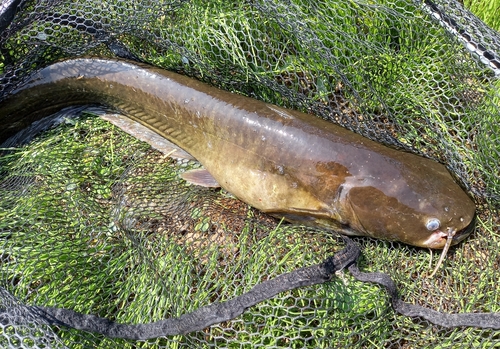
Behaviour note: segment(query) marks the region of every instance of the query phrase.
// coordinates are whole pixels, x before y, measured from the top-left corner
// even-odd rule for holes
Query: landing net
[[[28,145],[5,144],[0,163],[0,310],[15,317],[0,325],[0,347],[19,348],[140,348],[213,347],[250,348],[379,348],[491,348],[500,345],[500,331],[470,327],[446,328],[395,313],[383,288],[357,281],[347,272],[328,283],[287,292],[254,306],[241,316],[194,333],[142,341],[117,339],[59,326],[42,325],[28,305],[53,306],[96,315],[121,323],[148,323],[185,314],[205,305],[234,298],[261,282],[297,268],[315,264],[344,246],[333,233],[279,222],[235,199],[227,192],[188,185],[178,174],[199,166],[198,162],[168,158],[96,116],[102,112],[92,108],[66,111],[56,116],[59,125],[35,137]],[[13,91],[30,73],[59,59],[80,56],[121,57],[142,61],[185,74],[230,91],[319,116],[383,143],[432,158],[445,164],[474,199],[478,209],[478,225],[471,237],[452,249],[436,277],[429,278],[429,251],[401,244],[365,238],[356,239],[363,252],[358,264],[363,271],[383,271],[396,281],[402,300],[447,313],[500,312],[499,278],[500,138],[500,36],[453,0],[414,2],[407,0],[338,1],[79,1],[13,1],[3,1],[0,13],[0,101]]]

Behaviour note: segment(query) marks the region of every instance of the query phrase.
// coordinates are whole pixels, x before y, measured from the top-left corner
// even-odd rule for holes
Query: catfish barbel
[[[474,228],[475,204],[453,179],[444,166],[432,160],[387,147],[317,117],[221,90],[188,77],[146,65],[121,60],[90,58],[79,58],[55,63],[35,73],[0,104],[0,142],[36,120],[73,105],[98,104],[110,107],[161,135],[196,158],[221,187],[255,208],[289,221],[339,230],[346,234],[400,241],[411,245],[429,248],[443,248],[463,240]],[[206,176],[200,172],[192,178],[202,182]]]

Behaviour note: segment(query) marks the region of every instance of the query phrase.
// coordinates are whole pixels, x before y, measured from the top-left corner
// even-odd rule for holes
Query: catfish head
[[[441,249],[459,242],[466,238],[474,229],[476,216],[474,203],[455,181],[443,165],[428,159],[406,153],[404,158],[392,159],[390,164],[384,160],[376,166],[385,167],[385,172],[373,171],[376,175],[364,176],[360,175],[347,177],[340,189],[339,203],[344,216],[348,218],[346,228],[365,235],[390,240],[397,240],[411,245],[434,249]]]

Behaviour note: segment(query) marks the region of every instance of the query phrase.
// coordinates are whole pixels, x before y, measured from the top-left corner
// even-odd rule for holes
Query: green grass
[[[464,0],[464,4],[466,8],[467,8],[482,20],[489,26],[493,29],[500,32],[500,18],[499,14],[500,10],[500,3],[495,0]]]
[[[475,236],[453,250],[436,279],[427,279],[429,252],[398,244],[363,239],[363,269],[388,272],[396,279],[405,301],[426,304],[447,311],[499,311],[497,250],[499,245],[498,218],[500,144],[498,137],[499,86],[487,70],[475,64],[458,44],[449,39],[438,25],[428,22],[422,13],[405,2],[374,2],[331,1],[312,4],[301,1],[269,8],[262,12],[244,2],[194,1],[143,24],[151,40],[129,34],[122,37],[143,58],[170,69],[180,71],[235,92],[317,114],[385,142],[400,144],[444,161],[470,186],[479,203],[480,224]],[[337,241],[327,233],[286,225],[265,225],[258,213],[245,206],[231,213],[236,201],[223,193],[186,186],[177,176],[185,167],[162,158],[148,148],[97,119],[91,117],[50,132],[31,145],[0,159],[1,179],[12,178],[11,189],[0,191],[1,276],[11,293],[30,304],[56,305],[132,323],[147,322],[179,315],[206,304],[234,297],[262,280],[299,267],[316,263],[339,248]],[[338,279],[324,285],[289,292],[256,306],[237,319],[194,334],[138,343],[113,340],[65,329],[56,329],[57,334],[73,347],[217,347],[250,348],[261,346],[326,348],[330,347],[381,348],[402,346],[455,348],[460,345],[486,348],[498,346],[498,333],[473,329],[437,330],[422,322],[398,316],[391,311],[386,295],[378,287],[356,282],[346,273],[344,282]],[[36,34],[36,25],[8,43],[13,58],[20,59],[32,49],[22,40]],[[72,40],[77,33],[63,29],[50,38],[55,46],[65,34]],[[111,17],[126,16],[132,9],[113,9]],[[42,54],[53,58],[61,54],[57,47]],[[237,225],[223,217],[243,216]],[[14,184],[25,179],[30,185]],[[346,117],[335,114],[339,107]]]

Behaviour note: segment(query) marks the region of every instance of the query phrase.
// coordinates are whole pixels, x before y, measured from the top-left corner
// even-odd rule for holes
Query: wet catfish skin
[[[220,90],[190,78],[156,68],[127,61],[91,58],[80,58],[53,64],[39,71],[0,104],[0,142],[34,121],[71,105],[96,104],[106,105],[139,122],[168,139],[198,159],[223,188],[254,207],[290,221],[339,229],[345,233],[399,241],[420,247],[443,248],[446,238],[443,233],[447,229],[457,230],[455,243],[464,238],[472,229],[476,205],[454,181],[444,166],[431,160],[384,146],[312,115],[282,108],[239,95]],[[430,232],[425,226],[431,219],[438,219],[441,225]]]

